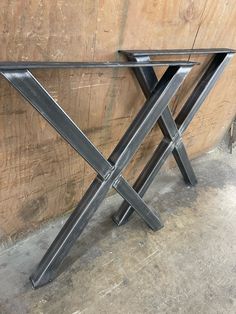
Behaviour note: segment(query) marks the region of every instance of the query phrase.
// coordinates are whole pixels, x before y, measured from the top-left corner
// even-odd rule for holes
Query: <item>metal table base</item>
[[[185,148],[183,143],[182,136],[206,98],[212,89],[230,60],[236,51],[229,49],[193,49],[191,50],[124,50],[119,52],[123,54],[132,62],[149,62],[151,56],[194,55],[209,54],[213,55],[212,59],[202,75],[193,91],[174,121],[168,106],[163,112],[158,121],[158,124],[164,136],[163,140],[157,147],[153,155],[132,187],[142,198],[169,155],[172,153],[187,185],[195,185],[197,180],[190,162]],[[148,100],[158,82],[158,80],[153,68],[144,68],[141,67],[133,69],[142,90]],[[113,217],[114,222],[118,225],[126,223],[134,210],[125,200]]]
[[[186,182],[192,184],[196,184],[196,179],[184,147],[181,136],[233,54],[233,51],[221,52],[217,53],[192,94],[174,122],[168,105],[190,71],[196,63],[187,61],[150,61],[151,52],[135,52],[125,51],[130,62],[107,62],[103,63],[69,62],[0,62],[0,72],[10,83],[89,164],[98,174],[74,210],[42,259],[30,279],[34,288],[42,286],[53,280],[57,275],[59,267],[75,242],[107,194],[111,186],[123,197],[124,202],[114,220],[119,224],[124,223],[134,210],[140,215],[151,229],[155,231],[163,226],[159,213],[145,203],[141,198],[168,156],[172,151]],[[120,67],[133,67],[143,91],[147,99],[108,159],[107,161],[102,154],[63,110],[36,79],[29,69],[64,68],[83,68],[86,67],[99,67],[103,68]],[[161,128],[164,138],[132,188],[121,174],[145,138],[157,121]],[[153,67],[167,65],[167,69],[161,78],[157,80]]]

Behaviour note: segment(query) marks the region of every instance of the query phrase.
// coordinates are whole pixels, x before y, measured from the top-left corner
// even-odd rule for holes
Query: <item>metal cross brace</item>
[[[190,50],[127,50],[121,51],[131,62],[149,62],[151,56],[190,55],[209,54],[214,54],[210,63],[206,68],[202,76],[199,80],[196,86],[179,113],[174,121],[168,106],[167,106],[158,120],[158,124],[164,136],[163,140],[157,147],[148,163],[146,165],[134,184],[133,188],[142,198],[145,193],[169,155],[172,153],[183,176],[185,183],[191,185],[195,185],[197,180],[190,162],[185,148],[183,143],[182,136],[192,120],[194,116],[210,92],[235,52],[234,50],[228,49],[194,49]],[[144,68],[141,67],[133,69],[137,79],[147,99],[148,99],[158,84],[158,80],[153,68]],[[119,209],[112,218],[117,225],[125,224],[134,211],[131,205],[124,200]]]
[[[188,74],[195,63],[193,62],[149,62],[107,63],[36,63],[28,62],[8,63],[0,63],[0,72],[10,83],[52,126],[94,169],[98,174],[61,230],[42,259],[37,268],[30,278],[34,288],[42,286],[55,278],[60,265],[68,253],[70,249],[85,227],[105,197],[109,189],[113,187],[123,198],[145,221],[151,229],[156,230],[160,229],[163,225],[158,213],[146,205],[140,196],[128,183],[122,175],[122,171],[127,165],[145,138],[167,107],[170,101]],[[28,69],[41,68],[82,67],[145,67],[162,66],[164,65],[168,67],[164,74],[158,82],[133,121],[113,151],[108,160],[105,159],[102,154],[90,141],[86,136],[41,85]]]

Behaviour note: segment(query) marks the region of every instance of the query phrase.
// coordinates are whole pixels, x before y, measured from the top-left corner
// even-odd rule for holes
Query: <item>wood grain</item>
[[[85,0],[77,1],[53,0],[49,1],[31,0],[8,1],[4,0],[1,3],[0,24],[1,44],[0,59],[4,61],[30,60],[35,61],[65,61],[114,60],[123,59],[115,53],[119,49],[147,49],[225,47],[236,48],[236,9],[234,0],[198,0],[152,0],[148,1],[120,0]],[[5,80],[0,79],[0,127],[1,133],[0,148],[0,242],[9,241],[38,227],[41,223],[73,209],[90,183],[95,173],[17,93]],[[34,71],[33,73],[72,118],[78,124],[105,156],[109,155],[143,102],[144,98],[132,73],[128,69],[84,70],[68,70]],[[209,150],[217,144],[227,129],[236,112],[235,95],[236,58],[224,74],[187,131],[184,138],[191,157],[197,156]],[[161,137],[159,129],[155,127],[124,173],[131,183],[145,164]],[[173,112],[177,113],[198,74],[202,71],[202,66],[193,71],[190,81],[183,86],[171,105]],[[156,74],[161,75],[161,69]]]

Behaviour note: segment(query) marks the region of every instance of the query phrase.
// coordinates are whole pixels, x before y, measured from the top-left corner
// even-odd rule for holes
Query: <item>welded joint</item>
[[[175,139],[176,140],[172,142],[174,142],[174,146],[177,148],[184,143],[183,142],[183,141],[181,136],[180,136]]]
[[[175,146],[177,147],[182,144],[182,137],[179,132],[178,133],[177,132],[172,140]]]
[[[106,181],[110,178],[114,171],[115,167],[116,166],[112,166],[107,173],[106,173],[104,177],[101,178],[105,181]]]
[[[135,57],[137,56],[128,57],[131,58],[129,59],[137,62],[146,62],[150,61],[150,57],[148,56],[143,56]]]
[[[174,146],[178,146],[181,142],[182,144],[182,137],[180,133],[181,132],[176,132],[176,133],[172,138],[166,137],[164,137],[162,141],[163,141],[168,144],[173,143]]]
[[[167,137],[165,137],[162,139],[162,143],[163,142],[169,145],[170,143],[174,144],[173,140]]]
[[[118,174],[118,176],[113,182],[112,186],[115,188],[118,186],[122,177],[121,173],[119,176]]]

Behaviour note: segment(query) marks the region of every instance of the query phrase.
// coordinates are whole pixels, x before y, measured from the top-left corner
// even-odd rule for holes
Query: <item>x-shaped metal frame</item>
[[[174,121],[174,120],[168,107],[167,106],[158,120],[158,124],[163,133],[164,137],[160,144],[158,145],[151,158],[144,168],[140,175],[132,187],[142,198],[145,193],[169,155],[172,153],[174,157],[186,183],[192,185],[196,184],[197,180],[188,157],[183,143],[182,136],[192,120],[194,116],[212,89],[221,74],[235,52],[234,50],[226,49],[195,49],[191,50],[127,50],[121,51],[130,61],[143,62],[149,62],[151,56],[190,55],[209,54],[213,54],[213,58],[201,77],[196,86]],[[153,68],[140,68],[134,68],[134,72],[146,98],[148,99],[157,85],[158,80]],[[134,211],[131,205],[124,201],[117,212],[113,217],[114,222],[118,225],[126,223]]]
[[[43,285],[54,279],[57,273],[58,268],[74,243],[81,233],[105,197],[109,189],[113,187],[123,198],[145,221],[152,230],[158,230],[163,226],[159,214],[146,205],[138,193],[130,186],[121,173],[127,165],[145,138],[167,107],[170,101],[195,63],[191,62],[141,62],[116,63],[112,66],[119,67],[130,67],[169,66],[164,74],[158,82],[141,109],[113,151],[107,161],[98,150],[85,135],[41,85],[28,69],[34,68],[57,67],[90,67],[91,64],[79,63],[68,64],[63,63],[59,64],[55,63],[40,64],[36,63],[20,63],[0,63],[0,72],[11,84],[53,127],[94,169],[98,174],[61,230],[39,264],[36,270],[30,278],[32,283],[35,288]],[[112,63],[106,64],[100,64],[100,67],[111,67]],[[93,63],[93,66],[99,67],[99,65]]]

